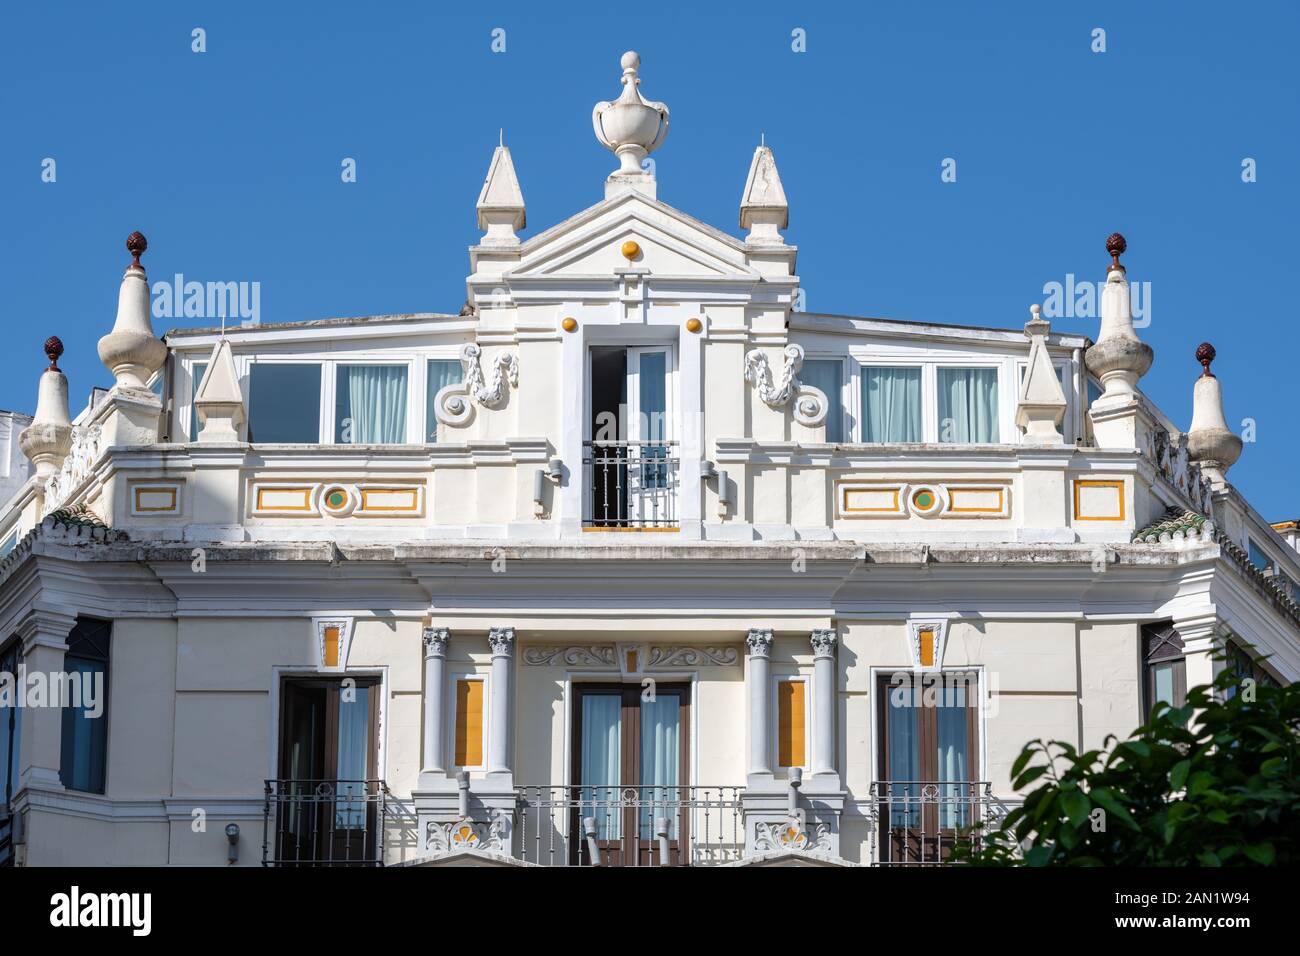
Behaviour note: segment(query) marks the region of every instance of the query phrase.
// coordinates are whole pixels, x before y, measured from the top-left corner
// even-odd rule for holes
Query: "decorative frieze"
[[[613,668],[617,666],[614,645],[587,645],[585,646],[531,646],[524,649],[523,660],[526,665],[539,666],[556,666]]]
[[[47,480],[44,506],[46,515],[66,503],[88,478],[101,453],[101,428],[99,423],[72,427],[70,449],[59,470]]]
[[[572,645],[568,646],[532,646],[524,648],[522,657],[525,664],[533,666],[562,666],[601,669],[620,669],[637,674],[644,668],[661,668],[736,665],[740,659],[739,649],[734,646],[700,645],[655,645],[645,649],[632,645],[616,647],[612,645]],[[644,650],[644,662],[637,661],[636,666],[629,666],[627,654],[641,654]],[[620,660],[620,649],[624,652]]]
[[[789,850],[809,852],[832,852],[832,847],[829,826],[823,823],[814,825],[810,832],[801,813],[789,817],[784,821],[776,823],[757,823],[755,829],[754,850],[759,851],[770,851]]]
[[[501,811],[497,809],[488,823],[476,822],[467,818],[448,823],[428,822],[425,831],[425,851],[432,854],[449,853],[463,850],[480,851],[508,852],[507,819]]]
[[[838,517],[856,519],[917,517],[942,519],[965,518],[1005,518],[1010,516],[1010,481],[914,483],[901,479],[893,481],[842,481],[837,484],[836,500]]]
[[[250,513],[252,517],[363,518],[421,518],[425,512],[425,487],[423,483],[314,481],[269,481],[255,480],[250,483]]]
[[[738,648],[731,646],[652,646],[649,650],[648,663],[650,667],[696,666],[709,665],[725,666],[737,664],[739,657]]]

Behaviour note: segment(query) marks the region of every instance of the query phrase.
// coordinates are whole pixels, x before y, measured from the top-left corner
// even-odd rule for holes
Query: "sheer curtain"
[[[435,400],[439,391],[446,386],[461,383],[463,379],[463,370],[459,360],[430,359],[428,363],[426,432],[426,442],[437,443],[438,421],[435,414]]]
[[[938,380],[939,440],[943,442],[971,443],[996,443],[999,439],[998,414],[998,370],[994,368],[954,368],[938,367]]]
[[[890,816],[890,827],[916,827],[920,825],[921,811],[919,800],[920,758],[916,711],[912,684],[909,678],[898,685],[890,684],[885,691],[889,705],[888,717],[889,795],[892,799]]]
[[[583,817],[592,816],[596,820],[598,840],[615,840],[622,837],[618,804],[620,780],[621,742],[621,694],[587,694],[582,697],[582,728],[581,757],[582,779],[576,782],[582,785],[580,797],[579,826]]]
[[[941,694],[941,706],[936,708],[938,728],[938,756],[937,766],[941,785],[940,827],[968,826],[971,821],[969,811],[973,794],[968,793],[969,762],[967,730],[969,717],[965,687],[958,682],[951,687],[945,687]]]
[[[642,839],[656,839],[655,818],[661,816],[670,818],[670,837],[676,840],[678,825],[677,814],[670,809],[669,801],[674,800],[679,782],[679,700],[676,695],[664,694],[651,701],[642,700],[640,708],[641,718],[641,772],[642,798],[651,804],[642,808],[640,823]]]
[[[357,687],[353,695],[339,694],[337,752],[337,771],[338,787],[335,826],[341,828],[359,828],[365,825],[364,793],[368,767],[370,728],[370,687]]]
[[[826,421],[826,442],[842,442],[844,438],[844,412],[842,388],[843,382],[843,363],[838,360],[805,360],[798,376],[802,383],[819,389],[826,394],[829,400],[829,409]]]
[[[863,410],[862,442],[881,443],[922,441],[921,368],[863,367],[861,371],[862,406]]]
[[[339,443],[364,444],[396,444],[405,441],[407,397],[407,367],[403,365],[339,365],[338,370],[336,409],[336,439]]]
[[[197,413],[193,398],[197,393],[203,377],[205,375],[208,362],[195,362],[192,367],[192,385],[190,409],[189,439],[192,443],[198,440],[199,424],[197,418]]]

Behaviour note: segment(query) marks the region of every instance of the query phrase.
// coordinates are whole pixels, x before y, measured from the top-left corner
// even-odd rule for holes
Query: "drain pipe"
[[[600,866],[600,854],[596,836],[597,832],[596,821],[594,817],[586,817],[583,821],[589,856],[591,861],[591,865],[596,866]]]
[[[547,469],[537,469],[534,473],[534,489],[535,517],[542,518],[546,515],[545,502],[545,485],[547,480],[559,486],[563,473],[563,465],[560,458],[550,458]]]
[[[729,503],[728,497],[729,487],[727,470],[717,470],[712,461],[704,460],[701,464],[701,471],[700,475],[702,482],[716,479],[718,494],[717,513],[719,517],[726,517]]]
[[[466,820],[469,816],[469,791],[470,785],[468,772],[463,770],[457,773],[458,797],[458,811],[460,820]]]
[[[788,790],[788,814],[791,819],[800,815],[798,791],[802,783],[802,768],[794,767],[789,769]]]
[[[656,820],[656,833],[658,838],[660,861],[660,866],[670,866],[669,819],[665,817],[658,817]]]

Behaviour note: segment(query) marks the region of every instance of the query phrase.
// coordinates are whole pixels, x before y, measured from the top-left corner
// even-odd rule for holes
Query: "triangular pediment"
[[[519,265],[508,273],[509,278],[565,278],[609,276],[620,270],[639,269],[656,276],[757,279],[758,275],[746,262],[746,247],[742,242],[672,207],[630,190],[599,203],[523,243]],[[625,253],[625,243],[634,242],[638,251],[629,259]]]

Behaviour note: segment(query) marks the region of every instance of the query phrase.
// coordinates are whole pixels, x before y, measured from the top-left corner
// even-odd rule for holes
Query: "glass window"
[[[937,371],[938,391],[939,441],[962,443],[995,443],[999,441],[998,405],[998,370],[994,368],[961,368],[939,367]]]
[[[425,441],[432,443],[437,442],[438,422],[435,413],[435,399],[440,390],[450,385],[459,384],[463,381],[463,370],[459,360],[431,359],[428,363],[426,403],[427,408]]]
[[[874,443],[923,442],[922,429],[921,368],[865,367],[861,368],[862,412],[862,442]]]
[[[249,442],[278,443],[316,443],[320,442],[321,368],[319,364],[293,364],[262,363],[253,365],[250,375],[249,416]]]
[[[843,362],[837,359],[810,359],[803,363],[799,376],[802,383],[817,388],[827,395],[829,402],[829,408],[826,420],[826,441],[834,443],[844,441],[844,429],[845,411],[843,401]]]
[[[0,705],[0,868],[12,862],[12,818],[10,814],[10,802],[18,786],[18,777],[20,769],[18,749],[21,736],[22,707]],[[0,651],[0,673],[8,674],[15,680],[17,675],[19,642],[15,639]]]
[[[70,790],[103,793],[105,788],[107,737],[107,699],[109,652],[111,623],[79,618],[68,637],[64,668],[69,677],[62,715],[62,728],[60,774],[63,785]]]
[[[1175,708],[1181,707],[1186,701],[1186,673],[1183,641],[1180,634],[1170,624],[1147,625],[1143,629],[1145,677],[1144,711],[1148,719],[1156,703],[1166,703]]]
[[[18,529],[14,528],[0,543],[0,557],[4,557],[13,551],[16,546],[18,539]]]
[[[1274,570],[1274,561],[1270,556],[1256,545],[1254,541],[1248,538],[1248,553],[1249,559],[1253,565],[1261,571],[1266,573]]]
[[[190,441],[197,441],[198,437],[199,427],[197,416],[197,411],[194,400],[207,368],[207,362],[197,362],[192,365],[191,372],[191,378],[192,382],[189,425],[189,435]]]
[[[335,404],[335,442],[341,444],[399,444],[405,441],[407,412],[407,365],[339,365],[337,369]]]

